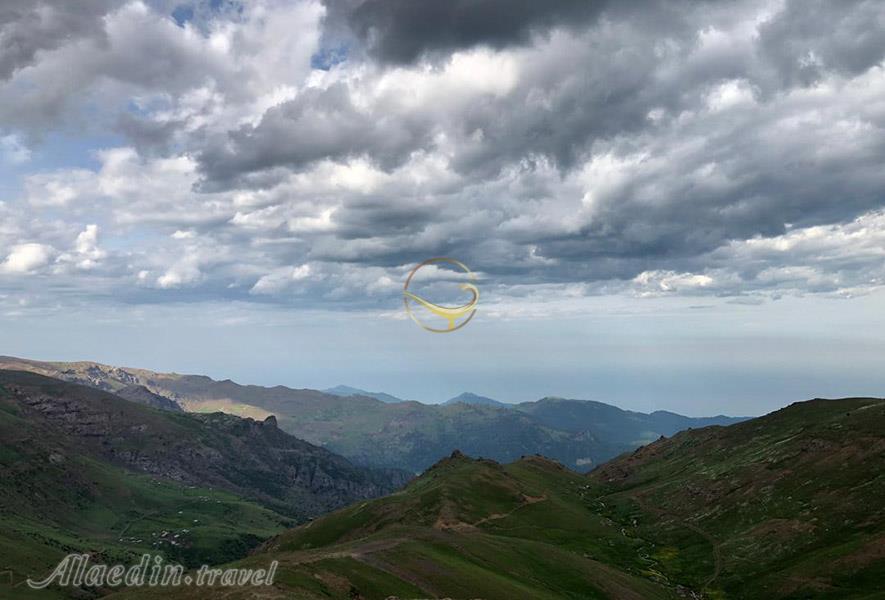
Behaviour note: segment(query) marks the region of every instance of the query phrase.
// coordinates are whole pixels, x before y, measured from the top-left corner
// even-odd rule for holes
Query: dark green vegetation
[[[713,427],[683,432],[645,447],[605,465],[591,473],[592,495],[598,497],[597,511],[623,526],[629,535],[657,542],[645,552],[658,562],[656,568],[670,580],[707,590],[713,598],[874,598],[885,586],[885,401],[873,399],[803,401],[755,420],[727,427]]]
[[[157,551],[187,564],[223,562],[237,558],[271,535],[328,510],[394,490],[405,482],[405,473],[364,470],[338,456],[281,432],[272,420],[257,422],[222,414],[194,415],[146,407],[93,388],[56,380],[28,372],[0,370],[0,597],[4,597],[3,586],[45,573],[67,552],[90,551],[111,562],[130,559],[140,552]]]
[[[676,597],[669,589],[642,576],[611,567],[622,557],[631,557],[632,547],[614,525],[589,510],[582,495],[587,478],[543,458],[529,458],[506,465],[454,455],[431,468],[402,492],[374,501],[357,504],[275,538],[252,556],[238,564],[258,567],[272,560],[281,561],[273,595],[267,592],[261,597],[311,599],[385,599],[392,595],[402,598],[464,598],[549,600],[607,598],[650,600]],[[179,590],[173,598],[200,598],[207,591]],[[149,591],[127,592],[122,597],[154,597]],[[249,598],[250,590],[242,590],[238,598]]]
[[[222,411],[262,419],[273,413],[282,429],[302,439],[324,447],[358,464],[380,467],[396,467],[419,473],[456,448],[470,454],[508,463],[526,454],[543,454],[577,470],[586,470],[623,452],[686,428],[740,421],[730,417],[696,419],[665,412],[648,414],[627,411],[599,402],[551,398],[504,407],[461,401],[445,405],[429,405],[408,401],[389,403],[364,396],[339,396],[314,390],[240,385],[230,380],[216,381],[204,376],[155,373],[139,369],[111,367],[94,363],[48,363],[0,357],[0,367],[24,369],[113,391],[132,385],[142,385],[154,393],[169,398],[190,411]]]
[[[728,427],[712,427],[684,432],[619,458],[585,476],[540,457],[527,457],[505,466],[456,454],[434,466],[399,493],[351,506],[276,537],[239,564],[259,567],[280,560],[276,587],[262,591],[262,598],[334,599],[437,598],[625,599],[686,598],[732,599],[811,598],[882,598],[885,576],[885,401],[870,399],[801,402],[764,417]],[[173,598],[204,598],[207,591],[179,590]],[[121,594],[123,598],[157,597],[146,590]],[[248,589],[226,597],[250,598]]]

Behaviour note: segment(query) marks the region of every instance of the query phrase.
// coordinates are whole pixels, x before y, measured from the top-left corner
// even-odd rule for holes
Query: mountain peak
[[[521,456],[518,462],[536,465],[544,468],[562,471],[566,468],[559,462],[539,454],[534,454],[532,455],[527,455]]]
[[[509,405],[491,398],[465,391],[458,395],[444,402],[443,405],[450,405],[460,403],[471,405],[505,407],[509,407]]]

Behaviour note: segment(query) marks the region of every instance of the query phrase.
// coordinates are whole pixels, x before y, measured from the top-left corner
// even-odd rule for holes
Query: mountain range
[[[260,591],[262,598],[393,600],[409,598],[560,599],[873,599],[885,586],[885,400],[869,398],[802,401],[762,417],[723,424],[666,412],[632,413],[598,402],[553,398],[502,408],[460,403],[433,407],[414,402],[388,404],[361,395],[340,397],[312,390],[240,386],[234,382],[85,363],[44,363],[6,358],[0,364],[27,368],[0,372],[0,598],[68,598],[255,598],[255,589],[25,589],[23,578],[48,573],[67,552],[89,552],[96,562],[133,564],[142,552],[154,552],[192,568],[205,563],[261,568],[279,561],[277,583]],[[465,432],[484,431],[506,447],[507,430],[556,432],[565,443],[583,439],[591,446],[601,439],[647,439],[651,427],[675,429],[583,473],[534,452],[503,462],[452,451],[413,479],[407,471],[363,466],[285,432],[279,422],[294,415],[322,415],[322,408],[345,416],[365,407],[393,407],[449,419]],[[260,420],[221,412],[186,412],[219,404],[231,411],[262,413]],[[588,436],[584,424],[591,421],[597,434]],[[332,424],[333,414],[311,421]],[[460,442],[480,443],[462,434]]]
[[[649,414],[625,410],[599,402],[553,398],[505,406],[491,405],[479,396],[462,394],[463,400],[432,406],[413,401],[387,402],[362,394],[342,396],[314,390],[241,385],[229,380],[217,381],[203,375],[185,375],[103,365],[95,362],[53,363],[0,356],[0,368],[26,370],[115,392],[138,385],[190,412],[222,412],[262,420],[274,415],[281,429],[297,437],[341,455],[358,465],[402,469],[418,474],[458,447],[466,453],[507,463],[527,454],[542,454],[583,472],[621,453],[686,428],[739,422],[743,418],[729,417],[692,418],[661,411]]]
[[[0,370],[0,569],[21,577],[51,563],[67,552],[85,551],[120,560],[157,548],[185,563],[222,562],[238,557],[270,535],[334,509],[394,491],[409,479],[405,471],[360,468],[341,457],[281,431],[272,416],[261,422],[225,414],[190,414],[175,410],[154,408],[142,393],[137,403],[93,387],[57,380],[31,372]]]
[[[348,507],[275,537],[237,565],[257,568],[279,560],[280,578],[274,588],[262,592],[262,598],[334,599],[477,598],[497,600],[626,599],[880,599],[885,585],[885,481],[885,399],[858,399],[804,401],[763,417],[725,427],[713,426],[683,432],[654,442],[583,475],[543,457],[529,456],[505,465],[456,452],[434,465],[399,493]],[[168,595],[173,599],[200,598],[209,592],[182,589]],[[120,593],[119,598],[156,598],[156,592]],[[250,589],[225,594],[226,598],[252,598]]]

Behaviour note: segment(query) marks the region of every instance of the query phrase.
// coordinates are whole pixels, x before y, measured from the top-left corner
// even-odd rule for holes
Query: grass
[[[279,559],[282,573],[275,588],[261,592],[268,598],[385,599],[394,594],[404,598],[452,597],[497,599],[678,598],[691,594],[711,600],[828,598],[879,599],[885,586],[885,480],[880,472],[885,460],[885,402],[866,399],[801,403],[748,423],[683,432],[622,457],[584,477],[545,459],[531,457],[506,465],[458,456],[440,462],[398,494],[348,507],[283,534],[264,545],[262,551],[236,564],[260,566]],[[153,597],[143,590],[122,592],[120,598]],[[173,597],[196,598],[192,591],[180,590]],[[249,598],[249,590],[238,590],[230,597]]]
[[[262,541],[294,525],[292,519],[225,491],[185,485],[129,471],[97,457],[73,437],[55,435],[36,421],[24,418],[9,398],[10,391],[0,387],[0,499],[0,598],[52,597],[65,596],[58,590],[28,592],[21,583],[27,578],[44,578],[67,553],[88,552],[107,563],[134,563],[143,552],[160,553],[170,560],[190,565],[221,563],[240,558]],[[168,423],[164,414],[151,421],[153,411],[138,406],[149,426]],[[188,422],[174,414],[170,420]]]
[[[223,492],[179,486],[125,473],[103,463],[46,461],[50,447],[4,446],[0,466],[21,494],[17,505],[5,497],[0,548],[20,570],[41,560],[50,565],[70,548],[85,548],[121,561],[157,546],[160,531],[185,535],[186,544],[161,546],[168,556],[192,566],[201,561],[264,568],[274,559],[280,563],[276,585],[260,589],[260,598],[337,599],[435,598],[536,599],[670,599],[693,595],[713,600],[828,598],[873,599],[885,588],[885,435],[885,400],[850,399],[801,403],[761,418],[731,426],[687,431],[622,456],[585,477],[541,457],[528,457],[506,465],[456,454],[434,465],[401,492],[341,509],[270,539],[255,553],[243,558],[245,548],[281,530],[286,521],[275,513]],[[223,590],[181,589],[171,590],[122,590],[116,598],[199,598],[221,596]],[[13,411],[0,411],[0,435],[28,427]],[[247,588],[223,591],[225,598],[253,598],[257,592]],[[16,470],[24,457],[28,470]]]

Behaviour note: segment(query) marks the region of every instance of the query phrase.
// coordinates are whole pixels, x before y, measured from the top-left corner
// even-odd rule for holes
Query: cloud
[[[880,63],[885,55],[885,20],[880,3],[875,0],[854,0],[836,5],[822,0],[788,0],[783,10],[760,27],[760,50],[771,62],[785,85],[811,85],[834,73],[845,76],[855,76]]]
[[[20,129],[37,140],[61,124],[73,123],[95,134],[115,129],[129,135],[141,150],[166,149],[189,142],[186,135],[206,127],[212,119],[228,128],[261,114],[288,78],[305,76],[319,36],[316,24],[323,13],[319,5],[308,1],[290,3],[256,1],[246,13],[208,9],[201,23],[190,22],[178,27],[174,20],[143,2],[88,0],[75,10],[70,2],[20,2],[22,6],[0,11],[0,45],[5,41],[20,55],[6,70],[6,82],[0,73],[0,126]],[[49,20],[52,28],[35,33],[36,25]]]
[[[139,302],[226,300],[350,308],[390,306],[409,267],[431,256],[453,255],[484,274],[484,301],[543,304],[564,294],[564,304],[594,295],[667,296],[724,296],[744,302],[786,294],[861,295],[882,285],[880,242],[885,139],[883,23],[875,2],[852,1],[835,8],[823,3],[743,1],[734,3],[612,2],[483,2],[266,1],[228,10],[197,3],[190,18],[170,18],[171,5],[136,2],[91,5],[83,21],[64,20],[60,3],[35,21],[26,5],[4,13],[3,41],[38,31],[71,31],[71,35],[25,43],[0,82],[0,128],[7,155],[45,149],[47,136],[76,131],[80,147],[38,168],[20,160],[23,190],[3,197],[0,243],[14,265],[31,264],[13,250],[29,243],[54,250],[23,271],[53,273],[55,288],[100,299]],[[5,292],[15,287],[13,267],[5,266]]]
[[[35,207],[65,207],[73,200],[91,194],[94,177],[94,173],[86,169],[68,169],[58,172],[28,174],[25,179],[26,198],[29,204]]]
[[[97,263],[107,256],[106,252],[98,247],[98,235],[99,229],[96,224],[89,224],[84,231],[79,234],[75,242],[75,249],[79,259],[78,268],[89,269],[95,267]]]
[[[26,243],[13,246],[10,252],[2,264],[0,264],[0,271],[9,274],[28,274],[49,264],[55,252],[52,247],[44,244],[34,243]]]
[[[570,0],[552,0],[542,3],[531,0],[454,0],[436,3],[418,3],[407,0],[326,0],[328,12],[326,27],[334,35],[341,35],[342,30],[349,30],[365,48],[370,56],[384,62],[409,63],[428,55],[447,55],[454,51],[483,46],[499,49],[514,45],[525,45],[531,41],[534,34],[543,33],[556,26],[580,26],[598,15],[611,3],[604,0],[577,2]]]
[[[102,38],[102,18],[113,2],[105,0],[85,0],[75,3],[59,0],[6,0],[0,8],[0,79],[6,79],[16,71],[32,64],[38,53],[54,49],[73,40],[84,38]]]
[[[295,282],[305,279],[311,275],[311,268],[309,264],[305,264],[297,267],[287,267],[278,269],[271,273],[261,277],[249,291],[253,294],[273,294],[278,293],[287,289]]]
[[[28,162],[31,157],[31,152],[21,141],[17,135],[7,135],[5,136],[0,136],[0,158],[6,162],[13,165],[19,165]]]
[[[688,273],[676,273],[672,271],[657,271],[645,271],[636,276],[633,281],[641,291],[643,295],[661,293],[681,292],[709,287],[715,282],[711,276]]]
[[[286,166],[298,169],[305,165],[325,159],[338,160],[369,154],[377,161],[386,165],[398,165],[408,153],[427,142],[429,127],[427,123],[379,119],[377,114],[358,108],[353,102],[347,89],[342,85],[333,85],[325,89],[307,89],[296,99],[270,109],[256,127],[246,126],[230,133],[227,138],[206,149],[199,157],[201,167],[211,185],[206,188],[243,184],[249,187],[249,179],[232,179],[243,172],[252,173]]]

